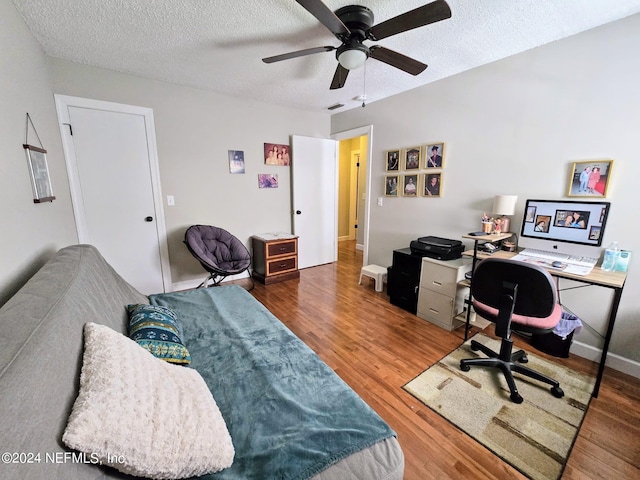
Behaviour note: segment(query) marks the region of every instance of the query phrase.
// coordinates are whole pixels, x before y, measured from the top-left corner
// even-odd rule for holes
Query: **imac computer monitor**
[[[609,210],[610,202],[590,202],[547,200],[527,200],[525,208],[522,226],[521,237],[592,246],[601,246]]]

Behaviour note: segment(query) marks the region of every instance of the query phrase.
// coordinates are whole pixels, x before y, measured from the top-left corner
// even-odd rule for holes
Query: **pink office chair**
[[[559,399],[565,395],[557,381],[521,364],[528,362],[526,354],[523,349],[512,354],[513,341],[511,337],[511,328],[513,323],[515,330],[533,333],[549,333],[561,320],[562,308],[558,302],[556,286],[550,274],[544,269],[528,263],[506,259],[490,258],[479,263],[472,276],[471,291],[474,309],[478,315],[495,323],[495,332],[502,340],[499,354],[476,341],[472,340],[470,348],[474,351],[481,351],[490,358],[463,359],[460,363],[461,370],[468,371],[473,366],[495,367],[501,370],[509,387],[511,400],[515,403],[522,403],[523,399],[519,393],[512,372],[516,372],[552,386],[550,392]]]

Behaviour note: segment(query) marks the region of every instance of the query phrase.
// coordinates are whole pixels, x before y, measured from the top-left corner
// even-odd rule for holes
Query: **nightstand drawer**
[[[267,269],[268,275],[272,275],[288,271],[297,270],[297,256],[270,260],[267,263]]]
[[[275,243],[271,243],[267,245],[267,256],[268,258],[285,255],[289,255],[297,253],[296,250],[297,243],[295,239],[289,240]]]

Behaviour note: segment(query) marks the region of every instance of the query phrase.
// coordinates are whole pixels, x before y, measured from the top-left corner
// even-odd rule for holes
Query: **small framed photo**
[[[589,240],[591,240],[595,241],[599,240],[601,233],[601,226],[592,226],[590,229],[589,236]]]
[[[56,199],[53,194],[52,189],[46,156],[47,151],[41,148],[25,144],[23,146],[26,153],[31,180],[34,198],[33,203],[51,202]]]
[[[551,223],[551,216],[545,215],[538,215],[535,219],[534,232],[548,233]]]
[[[385,196],[398,197],[398,187],[399,175],[386,175],[385,178],[385,187],[384,185]]]
[[[436,173],[427,173],[423,174],[424,179],[423,184],[423,189],[422,194],[426,197],[440,197],[442,194],[442,172],[438,172]]]
[[[444,165],[444,151],[445,145],[442,141],[441,143],[430,144],[425,146],[424,159],[425,157],[425,168],[442,168]]]
[[[410,147],[405,150],[405,170],[418,170],[420,167],[421,147]]]
[[[264,143],[264,152],[265,164],[267,165],[290,166],[290,150],[289,145],[278,144],[268,143]]]
[[[278,174],[258,174],[258,185],[260,189],[271,188],[278,188]]]
[[[231,174],[244,174],[245,170],[244,151],[232,150],[228,150],[229,165],[229,169]]]
[[[526,211],[525,219],[525,223],[534,223],[537,207],[533,206],[529,206]]]
[[[398,150],[390,150],[385,153],[386,167],[386,171],[399,171],[399,167],[401,152],[398,148]]]
[[[608,189],[613,167],[614,160],[594,160],[590,161],[585,161],[573,162],[571,166],[567,196],[572,197],[580,197],[603,198],[607,197]]]
[[[403,196],[412,197],[417,197],[418,191],[418,177],[417,173],[412,175],[403,175],[402,192]]]

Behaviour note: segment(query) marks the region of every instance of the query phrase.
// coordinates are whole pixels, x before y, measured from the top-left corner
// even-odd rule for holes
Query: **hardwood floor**
[[[353,242],[340,242],[339,262],[303,270],[299,279],[265,286],[257,282],[251,293],[308,345],[373,408],[382,416],[397,433],[405,455],[405,480],[443,479],[497,479],[525,477],[403,390],[402,386],[457,347],[463,340],[463,330],[448,332],[390,304],[385,292],[375,293],[372,279],[364,278],[362,286],[357,284],[363,256],[355,250]],[[570,456],[562,479],[640,479],[640,380],[607,368],[601,386],[599,397],[592,401]],[[573,355],[569,360],[549,357],[576,370],[596,374],[596,364]],[[484,333],[493,333],[489,326]]]

